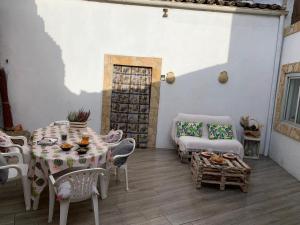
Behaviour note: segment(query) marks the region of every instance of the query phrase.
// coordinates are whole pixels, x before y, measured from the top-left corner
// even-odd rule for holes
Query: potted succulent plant
[[[86,128],[87,126],[87,121],[90,115],[90,110],[88,111],[86,111],[82,108],[81,110],[69,112],[67,118],[70,123],[70,127],[77,128]]]

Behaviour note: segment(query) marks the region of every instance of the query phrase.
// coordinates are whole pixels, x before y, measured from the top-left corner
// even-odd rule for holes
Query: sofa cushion
[[[233,139],[233,132],[232,125],[228,124],[227,125],[223,124],[207,124],[208,130],[208,138],[212,140],[219,139]]]
[[[201,122],[193,122],[181,121],[177,121],[176,125],[177,127],[177,137],[184,136],[188,136],[201,137],[202,135],[202,131],[203,123]]]
[[[225,139],[209,140],[208,138],[200,137],[202,138],[197,137],[183,136],[178,139],[179,150],[184,152],[195,151],[206,150],[210,150],[220,152],[233,152],[237,154],[242,158],[243,158],[244,152],[242,144],[237,140],[235,139]]]
[[[232,126],[234,139],[237,139],[236,129],[235,128],[235,124],[231,118],[230,116],[217,116],[193,114],[189,114],[179,113],[173,120],[172,125],[171,136],[175,143],[178,145],[179,138],[177,135],[177,127],[176,122],[180,121],[195,122],[201,122],[203,123],[202,136],[200,137],[204,137],[208,138],[208,133],[207,124],[231,124]]]

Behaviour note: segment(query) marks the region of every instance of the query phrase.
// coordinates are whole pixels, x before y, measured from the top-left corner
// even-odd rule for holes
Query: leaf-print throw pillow
[[[177,137],[184,136],[188,136],[201,137],[202,135],[202,131],[203,123],[201,122],[190,122],[182,121],[178,121],[176,122],[177,130]]]
[[[232,125],[214,124],[207,124],[208,130],[208,135],[209,139],[213,140],[216,139],[233,139],[233,132]]]

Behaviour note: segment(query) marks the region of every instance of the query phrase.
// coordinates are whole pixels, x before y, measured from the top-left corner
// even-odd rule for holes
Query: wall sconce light
[[[175,81],[175,74],[172,72],[168,72],[166,78],[167,83],[169,84],[173,84]]]
[[[228,79],[229,79],[227,71],[222,71],[219,75],[218,79],[221,84],[223,84],[227,83]]]
[[[168,17],[168,10],[169,9],[165,8],[163,10],[163,16],[161,17],[166,18]]]

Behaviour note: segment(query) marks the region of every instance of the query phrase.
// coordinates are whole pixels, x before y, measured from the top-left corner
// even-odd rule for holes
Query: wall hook
[[[165,8],[163,10],[164,15],[163,13],[163,18],[167,18],[168,16],[168,10],[169,9]]]

